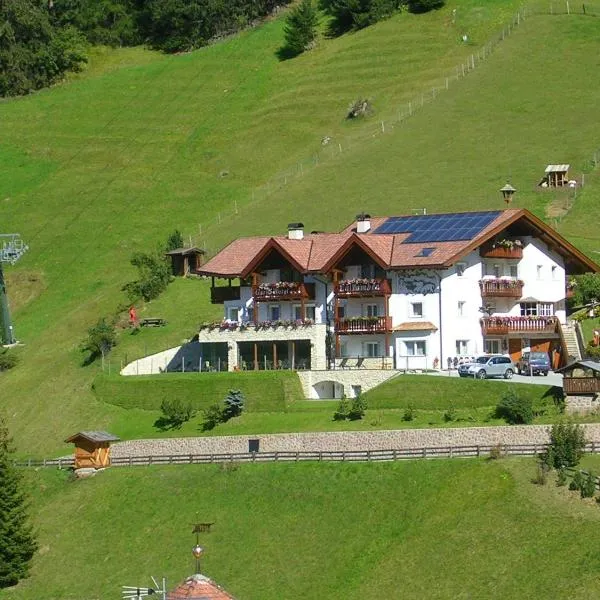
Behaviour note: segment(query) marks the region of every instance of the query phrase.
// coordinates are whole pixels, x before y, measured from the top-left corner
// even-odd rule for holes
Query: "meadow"
[[[424,15],[401,14],[366,30],[322,42],[316,50],[291,61],[279,62],[275,55],[283,37],[281,18],[201,51],[169,57],[138,49],[97,51],[87,74],[35,95],[0,103],[3,138],[0,147],[0,220],[3,230],[21,232],[31,249],[17,267],[7,269],[17,335],[23,342],[21,366],[0,378],[1,400],[22,453],[65,451],[60,440],[79,428],[111,428],[130,416],[122,407],[99,401],[90,389],[99,365],[84,366],[78,346],[87,328],[101,316],[110,315],[125,301],[121,286],[135,276],[128,261],[133,251],[155,247],[175,228],[212,253],[235,236],[285,231],[285,224],[301,216],[309,229],[338,229],[360,210],[389,214],[426,207],[429,211],[500,207],[498,189],[508,177],[519,191],[514,202],[543,216],[553,206],[551,222],[589,253],[596,249],[597,175],[588,162],[600,142],[600,126],[594,116],[600,91],[589,84],[598,53],[597,17],[532,14],[478,68],[400,125],[372,137],[381,120],[393,121],[411,98],[438,85],[510,21],[520,4],[515,1],[456,0],[440,11]],[[167,328],[134,336],[124,331],[112,359],[114,369],[124,361],[189,340],[199,321],[218,317],[221,307],[209,305],[207,281],[176,281],[160,299],[140,309],[140,315],[167,317]],[[566,213],[554,210],[566,198],[535,187],[547,162],[570,162],[577,177],[586,170],[586,186]],[[280,188],[264,189],[274,176],[321,152],[324,135],[344,149]],[[375,116],[357,124],[344,121],[347,105],[361,95],[372,99]],[[468,44],[460,37],[468,30]]]
[[[336,598],[370,600],[380,599],[530,598],[585,599],[595,597],[600,566],[596,531],[600,516],[598,505],[554,485],[536,486],[530,482],[535,473],[534,459],[456,459],[358,464],[272,464],[113,468],[85,481],[71,482],[67,473],[55,470],[26,471],[26,480],[33,497],[33,511],[41,547],[28,580],[2,593],[3,599],[26,600],[42,597],[49,600],[105,599],[119,596],[121,585],[150,585],[149,575],[166,577],[171,588],[194,570],[192,523],[215,522],[211,532],[200,537],[206,552],[200,568],[237,598],[261,600]]]

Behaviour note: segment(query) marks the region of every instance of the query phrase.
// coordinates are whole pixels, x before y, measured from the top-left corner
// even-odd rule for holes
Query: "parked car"
[[[484,379],[494,377],[502,377],[506,379],[512,378],[515,371],[515,366],[510,357],[502,355],[483,355],[476,358],[474,362],[465,364],[459,366],[458,371],[460,377],[471,377],[479,379]]]
[[[524,352],[521,358],[517,363],[517,369],[519,374],[528,375],[534,375],[539,374],[547,376],[551,368],[550,360],[548,354],[544,352]]]

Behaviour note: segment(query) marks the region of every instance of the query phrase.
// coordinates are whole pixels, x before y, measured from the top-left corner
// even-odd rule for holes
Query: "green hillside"
[[[106,599],[119,597],[121,585],[149,585],[149,576],[166,576],[171,588],[193,571],[191,527],[196,521],[215,522],[212,533],[201,536],[206,552],[201,569],[242,600],[321,599],[371,600],[485,598],[581,600],[596,597],[599,564],[596,533],[600,512],[595,502],[586,503],[564,488],[533,486],[534,462],[527,458],[496,461],[457,459],[398,463],[286,464],[114,468],[86,481],[69,482],[64,472],[45,470],[28,472],[27,478],[34,498],[33,512],[41,546],[29,580],[2,593],[2,598],[21,600],[55,600]]]
[[[498,189],[508,176],[519,191],[515,203],[544,216],[549,205],[560,216],[563,197],[535,190],[547,162],[571,162],[575,176],[590,168],[590,159],[600,144],[600,125],[595,118],[600,89],[589,85],[597,68],[599,20],[593,16],[532,14],[475,69],[397,127],[390,127],[409,102],[439,86],[510,22],[520,4],[514,0],[454,0],[440,11],[423,15],[402,14],[368,29],[320,43],[317,49],[292,61],[279,62],[275,54],[283,39],[281,18],[193,54],[168,57],[139,50],[100,51],[87,76],[28,97],[0,103],[0,220],[3,232],[19,231],[31,247],[28,255],[8,273],[18,337],[25,342],[21,366],[0,378],[1,400],[22,451],[33,453],[62,451],[61,438],[80,428],[106,428],[128,416],[121,407],[100,403],[90,390],[98,366],[82,367],[78,345],[87,327],[125,300],[120,287],[134,276],[128,261],[133,251],[151,249],[176,227],[212,252],[237,235],[282,232],[287,222],[301,218],[310,229],[338,229],[360,209],[389,214],[427,207],[428,211],[499,207]],[[193,335],[198,321],[219,316],[219,307],[208,304],[206,281],[178,281],[143,313],[167,317],[167,328],[135,336],[123,335],[111,368],[148,352],[172,346]],[[588,252],[597,248],[598,174],[590,171],[572,209],[558,220],[558,228]],[[376,113],[364,122],[350,123],[343,120],[348,104],[361,95],[371,98]],[[308,168],[279,188],[270,183],[279,173],[298,172],[300,161]],[[600,2],[585,2],[589,12],[600,14]],[[327,135],[333,140],[325,149],[320,141]],[[307,167],[317,153],[319,166]],[[382,135],[380,121],[389,123]]]

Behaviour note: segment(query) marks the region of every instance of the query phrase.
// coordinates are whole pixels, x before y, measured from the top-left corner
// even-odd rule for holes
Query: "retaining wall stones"
[[[399,374],[401,372],[390,370],[379,370],[363,369],[343,370],[339,370],[312,371],[297,371],[305,398],[317,399],[322,398],[341,398],[343,393],[349,398],[354,398],[356,390],[360,387],[361,392],[365,392]],[[324,385],[328,382],[339,385],[334,386]]]
[[[260,439],[260,451],[270,452],[279,451],[336,451],[401,449],[431,447],[454,447],[467,445],[523,444],[548,443],[550,425],[537,426],[510,426],[432,429],[414,429],[364,432],[353,431],[345,432],[324,432],[208,437],[198,437],[148,440],[134,440],[112,444],[112,455],[116,457],[159,455],[176,455],[249,452],[248,439]],[[600,442],[600,423],[583,425],[588,441]]]

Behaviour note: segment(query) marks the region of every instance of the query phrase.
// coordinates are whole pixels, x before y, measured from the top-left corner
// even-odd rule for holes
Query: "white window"
[[[406,355],[409,356],[426,356],[426,341],[405,341]]]
[[[543,275],[543,265],[537,265],[536,268],[536,276],[538,280],[541,280]]]
[[[269,305],[269,320],[273,321],[277,321],[280,320],[281,316],[280,306],[278,305]]]
[[[456,340],[456,354],[460,356],[468,355],[468,340]]]
[[[254,306],[249,306],[247,309],[247,318],[249,321],[253,321],[254,319]]]
[[[348,346],[347,342],[342,342],[340,345],[340,351],[341,357],[347,357],[348,355]]]
[[[305,318],[314,321],[316,313],[315,305],[305,305]],[[302,309],[301,305],[294,305],[293,308],[294,320],[302,320]]]
[[[232,307],[227,307],[227,319],[230,321],[238,321],[240,308],[237,306],[230,306]]]
[[[367,342],[364,344],[365,356],[371,358],[380,356],[379,346],[380,346],[379,342]]]
[[[466,305],[466,301],[458,301],[457,306],[457,314],[460,318],[461,317],[465,316]]]
[[[554,312],[554,307],[552,303],[538,303],[537,310],[538,308],[537,312],[538,316],[553,316]]]
[[[414,303],[410,303],[410,316],[416,318],[422,318],[423,316],[423,304],[420,302],[412,302]]]
[[[520,303],[520,310],[521,316],[554,316],[554,305],[551,303],[536,303],[529,302],[525,303]]]
[[[557,278],[557,268],[554,264],[552,267],[551,265],[551,276],[552,280],[556,280]]]
[[[518,278],[518,269],[517,265],[510,265],[509,269],[510,271],[510,277],[515,278],[515,279]]]
[[[494,264],[493,267],[493,273],[494,277],[498,278],[502,276],[502,270],[501,265],[497,264]]]
[[[501,341],[496,339],[484,340],[484,349],[486,354],[499,354],[501,347]]]
[[[364,308],[365,316],[370,317],[375,317],[379,316],[379,308],[377,304],[366,304]]]
[[[521,316],[537,316],[538,312],[537,311],[537,303],[533,302],[521,302],[520,305],[520,312]]]
[[[467,264],[463,262],[460,262],[456,264],[456,273],[458,277],[463,277],[467,266]]]

